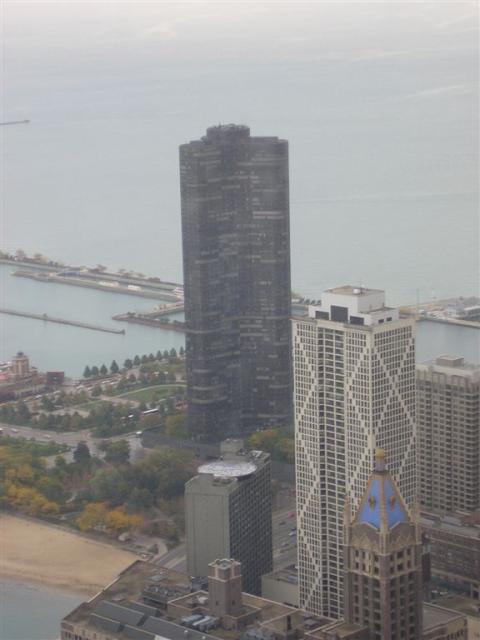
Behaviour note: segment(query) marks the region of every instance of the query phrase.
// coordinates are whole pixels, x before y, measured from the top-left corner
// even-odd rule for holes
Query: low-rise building
[[[290,606],[299,607],[298,571],[294,564],[277,570],[262,576],[262,596],[268,599],[281,602]]]
[[[480,605],[478,601],[464,596],[449,594],[448,596],[440,598],[435,604],[456,612],[466,617],[468,632],[467,634],[468,640],[480,640]]]
[[[210,564],[207,589],[198,589],[196,583],[183,574],[149,562],[138,560],[124,570],[112,583],[90,600],[79,605],[61,621],[61,640],[257,640],[373,640],[368,628],[311,614],[294,607],[242,592],[241,564],[231,559],[219,559]],[[467,640],[465,615],[438,606],[424,605],[423,617],[426,622],[422,640]]]

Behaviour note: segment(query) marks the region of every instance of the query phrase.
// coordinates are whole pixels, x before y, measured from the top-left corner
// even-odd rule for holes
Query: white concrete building
[[[356,510],[367,484],[376,448],[382,448],[388,457],[390,469],[408,506],[413,508],[416,497],[415,359],[414,320],[399,318],[398,310],[386,307],[384,291],[344,286],[325,291],[319,306],[310,306],[308,317],[295,318],[293,323],[294,375],[299,586],[301,607],[315,614],[340,617],[343,609],[343,514],[345,498],[348,494],[351,507]]]

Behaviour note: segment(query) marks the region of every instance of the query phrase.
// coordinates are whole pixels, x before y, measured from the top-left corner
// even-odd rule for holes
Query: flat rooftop
[[[466,361],[461,357],[446,354],[437,357],[436,359],[430,360],[417,364],[417,370],[432,370],[435,372],[446,373],[450,375],[468,377],[480,377],[480,366]]]
[[[469,597],[460,595],[448,595],[435,601],[437,605],[462,614],[480,619],[480,605],[479,601]]]
[[[420,523],[422,527],[428,527],[438,531],[451,533],[475,539],[480,537],[480,525],[473,525],[463,524],[461,520],[454,516],[445,516],[441,517],[434,514],[423,512],[421,515]]]
[[[437,604],[423,603],[423,631],[425,632],[437,626],[446,624],[462,616],[459,612],[445,608]]]
[[[251,462],[231,460],[219,460],[201,465],[198,469],[198,474],[210,474],[216,477],[229,478],[240,478],[252,475],[257,470],[257,466]]]
[[[281,569],[276,570],[265,575],[270,579],[271,579],[290,584],[298,585],[298,570],[296,569],[294,564],[288,566]]]

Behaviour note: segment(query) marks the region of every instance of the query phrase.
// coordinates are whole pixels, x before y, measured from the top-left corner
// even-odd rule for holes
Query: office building
[[[345,513],[345,553],[344,618],[346,622],[368,627],[372,640],[420,640],[422,636],[422,547],[419,523],[411,516],[395,483],[385,467],[385,453],[377,449],[375,469],[369,480],[364,496],[353,519],[347,502]]]
[[[253,594],[261,594],[261,576],[273,569],[271,467],[269,454],[258,451],[247,452],[243,450],[243,441],[229,440],[221,445],[221,459],[201,466],[198,470],[198,475],[187,482],[185,489],[187,564],[188,573],[193,576],[207,576],[209,564],[217,558],[230,557],[242,563],[243,584],[246,591]]]
[[[275,137],[252,137],[247,126],[221,125],[209,128],[205,137],[180,146],[180,168],[185,302],[188,417],[189,429],[201,439],[214,440],[232,436],[237,437],[267,426],[288,424],[292,418],[291,382],[289,208],[288,143]]]
[[[422,513],[421,527],[429,542],[432,580],[432,589],[437,592],[447,590],[453,593],[464,596],[476,601],[478,608],[480,601],[480,525],[463,521],[458,517],[451,515],[441,517],[434,514]]]
[[[425,510],[443,513],[458,510],[473,512],[480,509],[480,366],[465,363],[463,358],[444,355],[433,361],[417,365],[417,410],[419,494],[421,505]]]
[[[313,613],[339,617],[343,607],[343,509],[346,495],[353,510],[358,508],[370,475],[376,447],[385,449],[391,471],[409,508],[413,506],[416,497],[415,368],[414,324],[412,319],[400,319],[398,309],[386,307],[384,291],[345,286],[326,290],[319,305],[309,307],[308,317],[293,319],[294,394],[295,414],[298,553],[300,606]]]

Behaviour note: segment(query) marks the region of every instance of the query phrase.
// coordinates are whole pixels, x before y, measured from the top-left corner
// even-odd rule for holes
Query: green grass
[[[71,409],[73,414],[73,411],[79,410],[84,411],[91,411],[92,409],[110,404],[108,401],[100,400],[92,400],[92,401],[79,405],[77,405],[73,407],[68,407],[68,409]]]
[[[132,400],[149,403],[157,399],[164,399],[175,394],[176,389],[182,388],[182,385],[176,384],[168,384],[166,385],[158,385],[135,390],[121,394],[115,397],[127,400]]]

